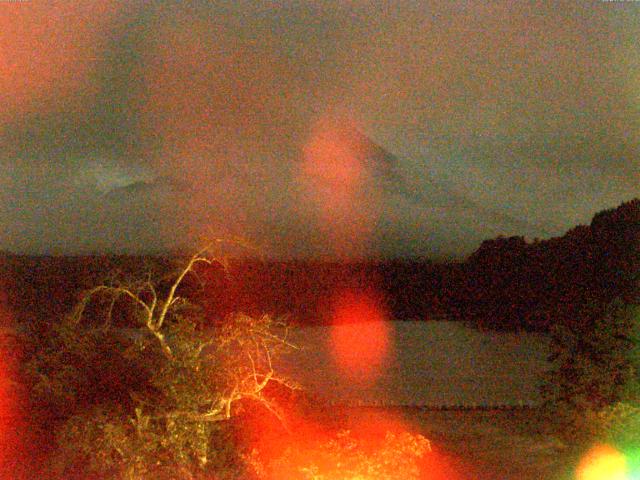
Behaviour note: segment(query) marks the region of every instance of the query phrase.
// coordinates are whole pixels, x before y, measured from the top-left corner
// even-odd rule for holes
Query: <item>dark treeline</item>
[[[333,301],[345,292],[361,294],[380,299],[387,308],[389,316],[396,319],[425,319],[444,314],[446,310],[443,294],[443,286],[455,265],[437,264],[426,261],[404,260],[369,262],[270,262],[246,261],[231,262],[223,285],[215,280],[208,282],[209,287],[202,298],[202,303],[208,304],[213,312],[227,312],[236,308],[255,315],[265,312],[275,314],[290,314],[294,320],[306,323],[326,323],[329,319]]]
[[[470,256],[462,267],[453,289],[454,294],[448,305],[450,313],[485,328],[547,331],[554,322],[581,328],[591,317],[590,312],[619,298],[625,303],[639,303],[640,244],[640,199],[634,199],[615,208],[596,213],[589,226],[577,226],[561,237],[529,243],[522,237],[498,238],[486,241]]]
[[[635,199],[616,208],[597,213],[589,226],[577,226],[561,237],[540,241],[527,242],[523,237],[501,237],[485,241],[465,262],[436,263],[425,260],[396,260],[346,263],[242,260],[230,261],[226,270],[215,266],[202,269],[186,286],[187,293],[205,307],[208,318],[215,319],[237,310],[254,315],[262,313],[291,315],[293,320],[305,323],[323,323],[329,320],[332,299],[344,291],[370,293],[382,298],[388,308],[390,317],[398,319],[428,319],[444,315],[490,329],[547,331],[553,323],[561,322],[579,327],[591,306],[607,304],[617,297],[628,303],[638,303],[638,273],[640,269],[640,200]],[[149,274],[153,279],[161,278],[180,262],[180,258],[128,256],[94,256],[62,257],[2,255],[0,259],[1,267],[0,287],[8,307],[20,321],[50,320],[68,312],[77,300],[82,290],[118,279],[132,279]]]
[[[236,310],[253,315],[265,313],[290,316],[293,321],[314,324],[327,322],[333,299],[345,292],[360,293],[376,296],[387,306],[389,317],[401,319],[428,318],[446,313],[445,284],[450,272],[460,267],[455,264],[437,264],[421,260],[402,260],[371,262],[262,261],[253,259],[228,260],[225,270],[220,265],[198,267],[198,275],[185,280],[182,293],[205,307],[208,319],[220,318]],[[5,255],[0,258],[0,290],[4,295],[8,308],[21,321],[49,321],[67,313],[79,299],[82,291],[98,284],[150,276],[155,279],[161,278],[180,264],[181,258],[129,256],[27,256]],[[160,282],[160,288],[169,287]]]

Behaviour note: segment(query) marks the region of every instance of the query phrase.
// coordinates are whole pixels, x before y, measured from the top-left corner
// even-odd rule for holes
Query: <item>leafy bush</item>
[[[598,413],[599,427],[598,435],[605,443],[615,445],[621,447],[640,446],[640,402],[630,403],[622,401],[614,404],[603,409]]]
[[[616,430],[616,424],[622,422],[629,412],[627,407],[634,408],[640,405],[640,320],[638,305],[624,305],[620,300],[604,307],[591,306],[585,309],[584,320],[581,324],[555,326],[552,333],[552,358],[555,367],[549,374],[543,389],[548,417],[556,424],[559,432],[571,441],[584,441],[603,436],[608,428]]]
[[[198,478],[214,470],[217,478],[234,477],[241,469],[238,451],[228,447],[226,422],[236,414],[238,402],[246,400],[259,402],[273,412],[278,412],[272,400],[265,393],[268,385],[275,382],[290,387],[294,386],[273,369],[273,359],[284,349],[291,348],[286,339],[286,325],[267,316],[255,318],[238,313],[212,325],[205,325],[201,311],[180,293],[180,285],[186,277],[195,275],[197,266],[212,263],[205,250],[191,257],[163,291],[148,278],[137,283],[100,285],[85,293],[72,313],[55,326],[52,336],[43,343],[26,367],[32,383],[33,402],[48,414],[58,448],[49,473],[65,478],[116,478],[129,479],[160,478],[185,479]]]

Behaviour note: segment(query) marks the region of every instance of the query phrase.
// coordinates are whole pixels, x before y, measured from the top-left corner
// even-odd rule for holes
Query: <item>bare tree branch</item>
[[[265,315],[255,318],[242,314],[231,315],[207,331],[200,330],[201,312],[187,307],[192,304],[179,288],[189,274],[201,282],[201,278],[194,269],[201,263],[208,265],[218,262],[224,267],[224,262],[209,255],[212,247],[224,240],[214,240],[186,260],[184,266],[174,274],[166,292],[158,287],[149,274],[142,281],[125,284],[101,285],[89,290],[82,296],[70,318],[72,326],[79,326],[85,316],[96,312],[87,309],[92,301],[107,300],[109,304],[99,303],[99,315],[106,315],[101,326],[105,333],[111,327],[119,309],[134,313],[138,319],[135,331],[127,330],[124,336],[131,342],[113,354],[121,354],[123,360],[143,369],[144,383],[129,394],[136,413],[126,412],[127,430],[138,429],[136,441],[161,438],[163,443],[179,449],[194,449],[206,424],[228,420],[235,414],[234,406],[244,399],[258,402],[285,424],[282,414],[268,394],[268,385],[273,382],[288,388],[297,388],[287,378],[277,375],[275,358],[283,349],[296,348],[288,339],[288,329],[285,323]],[[139,451],[127,452],[119,444],[113,449],[121,459],[139,457]],[[208,457],[206,451],[192,450],[188,455],[205,465]],[[89,342],[80,347],[89,352],[93,345]],[[133,468],[130,478],[136,478],[137,469]]]
[[[186,275],[191,271],[195,264],[200,263],[212,264],[213,261],[206,257],[202,256],[211,246],[207,246],[199,252],[192,256],[186,267],[182,270],[172,285],[170,289],[159,316],[154,326],[155,329],[159,330],[163,324],[168,311],[174,300],[175,294],[176,291]]]

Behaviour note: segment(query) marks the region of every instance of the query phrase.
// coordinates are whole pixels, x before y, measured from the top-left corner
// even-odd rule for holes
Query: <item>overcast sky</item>
[[[0,2],[0,249],[30,253],[143,252],[193,242],[203,234],[246,237],[272,256],[421,256],[466,255],[483,239],[501,234],[543,238],[561,234],[576,224],[589,222],[594,213],[640,195],[640,3],[619,1],[522,2],[312,1],[255,2],[43,2]]]

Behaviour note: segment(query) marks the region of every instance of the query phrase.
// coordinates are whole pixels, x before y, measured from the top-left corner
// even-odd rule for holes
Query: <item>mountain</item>
[[[178,193],[188,193],[191,189],[188,182],[168,176],[161,176],[151,180],[140,180],[134,181],[126,185],[115,187],[108,190],[104,195],[105,199],[109,201],[129,201],[132,197],[153,194]]]
[[[502,235],[521,235],[533,238],[548,235],[546,230],[499,208],[479,204],[465,195],[468,185],[455,185],[438,177],[421,163],[398,157],[380,145],[360,130],[349,125],[343,125],[331,131],[332,141],[330,149],[336,150],[338,157],[346,151],[355,155],[360,162],[359,166],[367,180],[359,186],[362,191],[358,199],[364,199],[363,209],[367,207],[366,203],[378,202],[376,225],[370,247],[374,255],[387,256],[418,256],[437,257],[460,256],[461,252],[470,252],[484,239]],[[333,164],[334,168],[341,168],[339,161],[337,166]],[[335,144],[342,145],[338,149]]]
[[[428,163],[399,157],[350,124],[333,122],[299,140],[299,146],[288,158],[248,153],[242,161],[219,164],[216,159],[185,161],[184,169],[172,169],[172,176],[153,176],[152,170],[143,178],[135,177],[128,183],[120,183],[89,199],[92,203],[81,211],[77,207],[70,218],[78,223],[66,244],[70,251],[146,252],[177,248],[212,232],[218,237],[243,237],[260,246],[264,254],[273,258],[380,258],[413,257],[438,259],[463,256],[471,252],[485,239],[501,235],[546,236],[544,230],[509,212],[476,202],[464,193],[470,186],[446,181],[428,168]]]
[[[378,177],[385,188],[389,191],[403,196],[426,208],[442,207],[448,209],[453,213],[457,211],[470,211],[480,215],[492,224],[503,227],[507,230],[520,229],[523,236],[529,232],[546,233],[543,228],[533,224],[522,218],[517,218],[507,212],[499,209],[481,205],[471,200],[459,191],[465,186],[456,187],[443,179],[436,179],[429,171],[423,171],[421,176],[412,180],[409,171],[403,169],[407,161],[402,161],[396,156],[359,131],[355,132],[361,141],[368,144],[367,150],[371,152],[370,161],[373,169],[379,173]],[[420,184],[415,184],[417,179]]]

